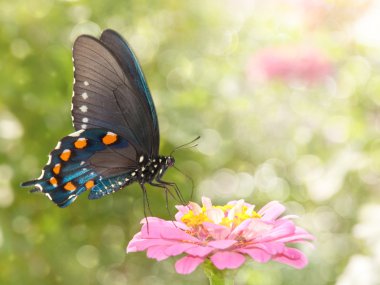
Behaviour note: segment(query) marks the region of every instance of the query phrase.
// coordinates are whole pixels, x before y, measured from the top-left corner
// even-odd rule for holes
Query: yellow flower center
[[[223,206],[212,206],[212,209],[218,209],[223,211],[224,216],[218,224],[228,227],[236,227],[244,221],[248,219],[257,218],[261,218],[261,215],[254,211],[248,211],[248,206],[242,206],[241,212],[239,211],[232,217],[230,217],[229,213],[234,207],[234,205],[225,205]],[[205,222],[215,223],[212,218],[207,215],[207,209],[203,206],[200,213],[195,214],[193,210],[189,210],[189,212],[182,216],[181,221],[189,227],[193,228],[197,226],[201,225]]]

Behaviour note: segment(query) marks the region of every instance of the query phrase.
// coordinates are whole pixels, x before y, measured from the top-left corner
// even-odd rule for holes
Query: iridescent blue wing
[[[63,138],[57,145],[55,149],[50,153],[48,162],[43,169],[40,177],[34,180],[25,182],[21,186],[26,187],[35,186],[34,192],[42,192],[60,207],[65,207],[71,204],[79,195],[87,190],[91,191],[89,197],[91,199],[96,199],[119,190],[133,182],[135,178],[129,174],[137,167],[136,160],[136,149],[132,144],[122,137],[115,133],[102,129],[90,129],[88,130],[80,130]]]
[[[158,155],[159,139],[158,121],[151,96],[143,75],[136,59],[125,41],[119,36],[108,31],[104,31],[102,41],[87,35],[79,36],[74,44],[73,50],[74,72],[74,90],[72,102],[72,110],[73,122],[75,129],[103,128],[115,132],[134,144],[138,153],[150,157]]]
[[[148,85],[138,60],[133,51],[123,37],[116,32],[110,29],[107,29],[101,34],[100,41],[106,45],[115,57],[129,80],[133,86],[133,88],[138,95],[147,101],[143,102],[148,104],[150,111],[146,114],[151,117],[152,126],[149,127],[153,129],[153,139],[154,143],[152,145],[153,148],[152,153],[158,153],[159,141],[159,127],[158,120],[154,104]]]

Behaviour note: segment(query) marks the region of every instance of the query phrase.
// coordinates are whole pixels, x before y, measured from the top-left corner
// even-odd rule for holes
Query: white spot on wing
[[[75,93],[73,89],[72,96],[73,98],[75,95]]]
[[[79,109],[84,113],[87,112],[88,108],[86,105],[82,105]]]
[[[118,185],[122,185],[122,181],[121,183],[119,180]]]
[[[84,165],[85,163],[85,161],[81,161],[80,166]],[[93,174],[93,173],[92,172],[92,174]]]
[[[50,165],[51,161],[52,158],[50,154],[48,156],[48,160],[47,165]]]
[[[51,200],[52,200],[52,198],[50,194],[49,193],[45,193],[46,196]]]
[[[82,97],[85,101],[88,97],[88,94],[85,92],[83,94],[82,92]]]
[[[133,177],[137,174],[134,172],[130,174],[132,175],[131,176]]]
[[[73,103],[71,103],[71,112],[73,109]]]
[[[139,159],[140,164],[142,161],[143,163],[144,157],[142,154]]]
[[[45,172],[43,169],[41,174],[37,179],[39,180],[43,178]]]
[[[55,149],[59,149],[61,146],[61,141],[58,141],[57,145],[56,145]]]
[[[87,86],[89,85],[89,82],[88,81],[84,81],[84,85]]]
[[[85,130],[79,130],[73,133],[69,134],[70,137],[77,137]]]
[[[74,202],[76,200],[78,196],[74,194],[73,194],[69,196],[68,199],[69,201],[72,197]]]
[[[34,185],[36,186],[35,187],[39,189],[39,191],[43,192],[41,191],[43,191],[43,187],[38,183]]]
[[[85,118],[82,118],[82,122],[84,123],[88,123],[89,119],[87,117],[83,117]]]
[[[87,127],[87,125],[86,124],[82,124],[81,127],[82,129],[86,129]]]

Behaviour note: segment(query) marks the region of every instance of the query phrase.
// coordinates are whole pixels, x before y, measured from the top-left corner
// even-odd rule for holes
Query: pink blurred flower
[[[269,48],[259,51],[250,59],[247,70],[249,78],[253,80],[265,80],[278,79],[287,81],[288,80],[299,80],[314,83],[322,80],[332,74],[332,65],[328,58],[323,55],[320,51],[314,48],[306,47],[297,47]]]
[[[168,221],[153,217],[147,217],[148,225],[144,218],[142,229],[133,238],[128,245],[127,252],[147,251],[147,256],[160,261],[172,256],[183,254],[185,255],[175,263],[176,272],[183,274],[189,274],[208,258],[219,270],[228,269],[234,269],[240,267],[248,257],[258,262],[263,263],[274,260],[291,266],[300,269],[307,265],[307,258],[301,251],[288,245],[312,240],[315,238],[305,230],[295,225],[292,220],[293,216],[280,217],[285,210],[284,206],[276,201],[270,202],[257,212],[254,211],[255,206],[244,202],[244,200],[234,201],[222,206],[213,206],[209,198],[202,197],[203,207],[191,201],[188,206],[177,206],[176,221]]]

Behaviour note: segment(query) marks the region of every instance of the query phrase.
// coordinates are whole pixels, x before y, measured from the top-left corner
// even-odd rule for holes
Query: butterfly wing
[[[153,100],[149,88],[142,70],[137,58],[131,48],[121,35],[120,35],[115,31],[108,29],[101,34],[100,39],[109,49],[118,61],[125,74],[130,81],[135,91],[140,97],[145,98],[144,104],[146,104],[150,111],[146,113],[151,117],[149,121],[152,125],[148,126],[152,131],[152,136],[148,138],[152,141],[149,144],[153,146],[152,153],[158,154],[159,149],[159,127],[158,120]]]
[[[34,192],[42,192],[60,207],[65,207],[71,204],[79,195],[87,190],[91,191],[89,197],[91,199],[96,199],[119,190],[134,181],[134,177],[130,174],[137,167],[136,162],[136,149],[132,144],[122,137],[115,133],[102,129],[91,129],[87,130],[80,130],[63,138],[57,145],[55,149],[50,153],[48,162],[44,168],[40,177],[34,180],[25,182],[21,186],[26,187],[35,186]]]
[[[158,121],[150,93],[137,61],[127,44],[121,38],[114,35],[110,36],[110,32],[105,32],[104,42],[90,36],[85,35],[78,37],[74,44],[73,50],[74,72],[74,90],[72,102],[72,109],[73,123],[76,130],[82,129],[101,128],[114,131],[135,145],[137,152],[151,157],[158,155],[159,139]]]

